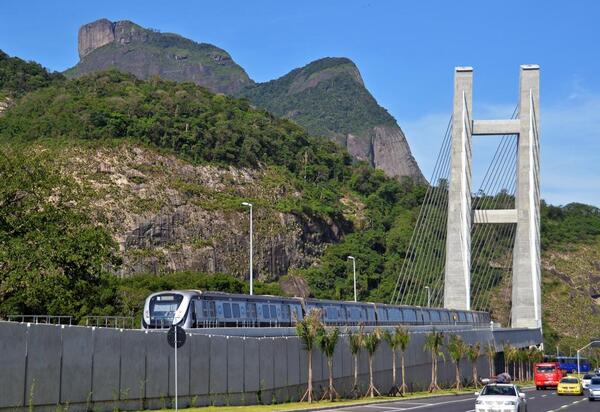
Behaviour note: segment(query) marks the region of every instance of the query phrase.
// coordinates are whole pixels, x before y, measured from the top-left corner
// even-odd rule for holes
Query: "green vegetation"
[[[60,81],[65,78],[59,73],[50,73],[40,65],[34,62],[27,62],[19,58],[9,56],[0,49],[0,99],[7,97],[12,98],[17,98],[28,92],[39,89]]]
[[[333,137],[349,133],[357,134],[379,125],[395,125],[395,121],[386,110],[380,107],[362,83],[359,72],[353,62],[345,58],[324,58],[292,71],[278,79],[243,89],[238,95],[249,99],[252,103],[265,108],[276,115],[292,119],[315,135]]]

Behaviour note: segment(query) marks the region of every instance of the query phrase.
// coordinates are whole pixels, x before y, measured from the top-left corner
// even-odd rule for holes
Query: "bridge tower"
[[[513,252],[512,305],[511,317],[512,327],[541,328],[541,278],[540,255],[540,198],[539,173],[539,65],[521,65],[520,73],[519,111],[517,119],[472,120],[472,91],[473,69],[469,67],[459,67],[455,68],[450,171],[448,193],[448,213],[444,291],[444,307],[454,309],[470,309],[471,247],[471,230],[473,224],[516,224],[516,232]],[[473,136],[506,135],[518,135],[517,174],[517,187],[515,197],[515,209],[491,210],[471,210],[471,145]]]

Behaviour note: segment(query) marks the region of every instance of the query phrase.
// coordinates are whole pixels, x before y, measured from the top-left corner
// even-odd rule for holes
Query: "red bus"
[[[560,380],[563,376],[563,372],[560,368],[560,362],[545,362],[541,363],[534,363],[534,382],[537,390],[544,389],[547,387],[557,387]]]

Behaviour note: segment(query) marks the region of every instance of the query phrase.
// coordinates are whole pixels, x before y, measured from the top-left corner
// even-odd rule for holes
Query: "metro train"
[[[216,327],[290,327],[312,310],[320,310],[323,323],[332,326],[381,326],[403,324],[412,325],[489,324],[490,316],[488,312],[452,310],[437,308],[425,308],[421,307],[347,301],[322,300],[309,298],[283,297],[264,295],[247,295],[191,290],[157,292],[150,295],[145,302],[142,320],[142,329],[156,329],[167,328],[174,324],[186,329]]]

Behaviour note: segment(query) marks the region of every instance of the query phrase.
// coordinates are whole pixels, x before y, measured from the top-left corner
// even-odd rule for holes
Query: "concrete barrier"
[[[158,408],[171,407],[175,390],[173,349],[167,345],[165,331],[125,330],[71,326],[33,325],[0,321],[0,410],[50,410],[59,405],[68,405],[70,411]],[[269,337],[224,336],[220,334],[189,333],[185,345],[178,350],[178,387],[180,406],[217,404],[230,405],[281,402],[299,399],[307,386],[307,354],[298,338],[278,331],[268,330]],[[427,328],[411,329],[411,341],[406,354],[407,383],[412,390],[427,388],[430,377],[430,354],[423,349]],[[510,342],[513,346],[524,347],[542,340],[539,331],[523,329],[490,331],[451,328],[450,333],[460,333],[466,342],[492,343],[501,350],[504,342]],[[354,361],[345,336],[341,335],[334,357],[333,369],[336,388],[342,395],[348,395],[352,387]],[[391,386],[391,351],[383,341],[375,354],[373,363],[375,383],[384,394]],[[318,397],[327,387],[328,372],[326,359],[316,348],[313,352],[313,381]],[[368,358],[364,350],[359,357],[359,387],[364,391],[368,383]],[[455,365],[448,361],[439,364],[439,382],[453,382]],[[483,356],[478,363],[481,376],[487,376],[487,361]],[[471,378],[471,365],[464,360],[462,367],[463,378]],[[398,357],[397,376],[400,381],[400,362]],[[253,334],[258,334],[258,329],[252,329]]]

